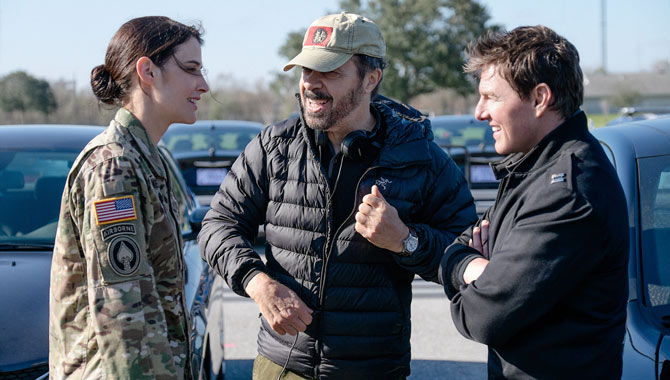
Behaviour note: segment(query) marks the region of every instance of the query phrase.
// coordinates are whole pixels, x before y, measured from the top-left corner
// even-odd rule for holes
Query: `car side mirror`
[[[191,232],[187,233],[183,236],[184,240],[191,240],[196,238],[202,227],[202,221],[209,210],[211,206],[199,206],[189,214],[188,221],[191,227]]]

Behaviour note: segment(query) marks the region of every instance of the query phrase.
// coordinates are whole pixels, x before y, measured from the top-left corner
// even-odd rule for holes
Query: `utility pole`
[[[2,58],[2,43],[1,45],[2,37],[2,4],[1,0],[0,1],[0,61]]]
[[[603,73],[607,73],[607,19],[606,4],[607,0],[601,0],[601,69]]]

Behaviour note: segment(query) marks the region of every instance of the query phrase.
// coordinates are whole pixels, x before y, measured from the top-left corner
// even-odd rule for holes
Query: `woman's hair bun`
[[[94,94],[99,101],[106,104],[116,105],[120,102],[121,92],[121,87],[114,80],[109,72],[104,65],[98,65],[91,70],[91,86]]]

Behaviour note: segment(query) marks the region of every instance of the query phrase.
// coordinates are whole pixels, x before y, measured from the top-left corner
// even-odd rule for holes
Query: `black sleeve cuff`
[[[242,284],[245,297],[249,297],[249,296],[246,292],[246,287],[253,277],[260,273],[264,273],[265,272],[257,268],[254,268],[247,273],[242,280]]]
[[[474,259],[482,256],[474,250],[461,244],[455,243],[450,246],[446,249],[441,262],[438,275],[438,280],[443,286],[446,294],[450,300],[459,290],[461,286],[465,284],[463,280],[463,274],[468,264]]]

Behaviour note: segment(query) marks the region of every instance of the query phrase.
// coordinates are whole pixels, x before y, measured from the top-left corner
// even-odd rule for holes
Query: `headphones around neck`
[[[377,138],[377,131],[376,129],[371,132],[369,132],[362,130],[356,130],[347,134],[341,143],[341,151],[344,157],[357,161],[370,159],[376,155],[381,146]],[[315,142],[318,147],[328,147],[328,140],[327,133],[322,130],[314,129]]]

